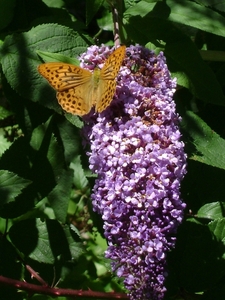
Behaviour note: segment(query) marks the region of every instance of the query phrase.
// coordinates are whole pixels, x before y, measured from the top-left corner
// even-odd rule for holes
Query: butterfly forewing
[[[125,46],[121,46],[115,50],[108,58],[105,63],[101,71],[101,77],[106,80],[109,79],[116,79],[116,77],[122,64],[125,54],[126,48]]]
[[[100,76],[99,85],[98,89],[101,96],[99,100],[96,104],[96,111],[101,112],[107,108],[111,102],[115,93],[116,85],[116,78],[124,58],[125,54],[126,47],[124,46],[120,46],[122,47],[117,48],[109,57],[106,61],[101,71]]]
[[[38,70],[41,75],[47,79],[51,86],[57,90],[58,91],[63,91],[67,89],[81,85],[89,81],[92,75],[93,74],[89,71],[81,68],[80,67],[69,64],[51,62],[53,63],[49,63],[41,64],[38,68]]]

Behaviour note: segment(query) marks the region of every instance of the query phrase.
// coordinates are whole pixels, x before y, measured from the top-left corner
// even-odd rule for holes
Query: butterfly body
[[[107,59],[102,69],[96,67],[93,72],[74,65],[62,63],[48,63],[40,65],[38,68],[39,73],[48,80],[50,84],[57,92],[57,98],[59,103],[66,112],[82,116],[90,112],[92,106],[95,106],[95,110],[98,112],[102,112],[111,102],[116,88],[116,78],[125,55],[125,46],[121,46],[114,51]]]

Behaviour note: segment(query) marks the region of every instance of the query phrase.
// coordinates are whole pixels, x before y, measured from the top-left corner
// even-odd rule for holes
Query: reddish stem
[[[85,297],[103,299],[128,299],[130,298],[123,293],[108,293],[92,291],[73,290],[67,289],[53,288],[44,286],[40,286],[33,284],[28,283],[13,279],[2,276],[0,276],[0,286],[2,285],[6,285],[11,286],[18,289],[28,291],[33,294],[36,293],[49,295],[54,297],[59,296],[81,297]]]
[[[47,287],[48,285],[39,275],[39,274],[32,269],[29,265],[25,265],[26,269],[30,272],[31,276],[31,278],[36,278],[42,285],[43,286]]]

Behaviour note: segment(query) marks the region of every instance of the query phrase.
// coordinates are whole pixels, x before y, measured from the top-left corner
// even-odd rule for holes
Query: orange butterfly
[[[120,46],[107,59],[102,69],[96,67],[93,72],[87,70],[74,65],[64,63],[56,62],[41,64],[38,68],[39,73],[48,80],[49,84],[57,91],[57,98],[59,103],[65,111],[77,115],[82,116],[90,112],[92,106],[95,106],[95,111],[101,112],[109,106],[115,93],[116,85],[116,78],[122,63],[125,56],[126,46]]]

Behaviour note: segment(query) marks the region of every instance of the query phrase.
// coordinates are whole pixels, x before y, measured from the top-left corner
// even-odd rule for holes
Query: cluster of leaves
[[[182,130],[189,158],[187,175],[182,185],[182,196],[187,205],[185,221],[179,230],[176,249],[168,256],[169,272],[167,283],[168,296],[178,294],[180,298],[195,297],[198,292],[201,299],[224,299],[225,293],[224,285],[225,273],[223,264],[225,263],[224,227],[225,189],[223,183],[225,165],[224,152],[225,98],[224,94],[225,82],[225,4],[220,1],[203,0],[199,1],[165,0],[126,0],[122,1],[84,0],[3,0],[0,4],[0,60],[1,64],[0,115],[0,299],[27,299],[26,294],[17,291],[15,287],[1,284],[1,277],[36,283],[40,276],[46,284],[65,288],[102,291],[122,291],[122,285],[110,275],[108,264],[102,257],[107,244],[102,236],[101,218],[92,212],[90,194],[95,179],[88,169],[87,158],[82,147],[80,131],[83,125],[79,117],[63,113],[55,98],[55,92],[37,72],[37,66],[44,61],[62,61],[76,64],[76,58],[90,45],[96,43],[113,45],[113,26],[110,2],[118,7],[121,24],[121,41],[126,44],[140,44],[156,51],[164,51],[170,71],[177,78],[179,87],[175,95],[178,111],[182,117]],[[30,299],[50,299],[49,295],[40,297],[34,294]]]

